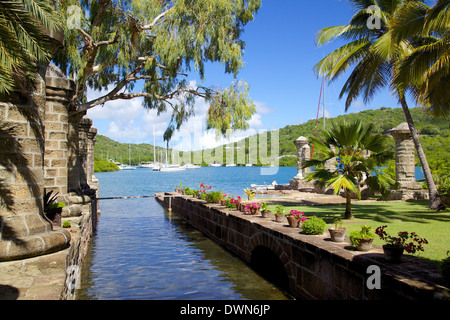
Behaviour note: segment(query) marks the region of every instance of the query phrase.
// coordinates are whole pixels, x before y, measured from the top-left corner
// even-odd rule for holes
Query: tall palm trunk
[[[346,190],[346,208],[345,212],[344,219],[352,219],[351,199],[351,192],[350,190]]]
[[[436,211],[444,210],[446,207],[439,195],[435,184],[424,152],[420,142],[419,137],[409,110],[405,97],[401,94],[400,99],[401,106],[404,112],[405,118],[410,130],[421,165],[428,188],[429,194],[429,208]]]

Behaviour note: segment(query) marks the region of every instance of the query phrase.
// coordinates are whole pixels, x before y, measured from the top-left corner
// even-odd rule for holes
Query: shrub
[[[218,203],[218,202],[222,195],[221,191],[214,191],[206,194],[206,198],[205,200],[209,203]]]
[[[108,161],[102,160],[96,160],[98,161],[94,161],[94,171],[97,172],[107,172],[118,171],[119,169],[119,167],[114,163]]]
[[[313,235],[322,235],[326,227],[326,222],[321,218],[315,217],[317,216],[312,216],[314,217],[310,218],[303,223],[302,228],[304,234]]]
[[[70,228],[71,226],[71,222],[69,221],[65,221],[62,226],[64,227],[62,228]]]

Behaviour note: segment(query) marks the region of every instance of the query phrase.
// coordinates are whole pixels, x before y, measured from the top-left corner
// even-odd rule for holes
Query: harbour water
[[[83,268],[81,289],[77,293],[78,299],[159,300],[284,300],[290,297],[262,278],[238,258],[160,206],[153,197],[140,199],[100,200],[101,214],[86,262]],[[273,180],[280,184],[287,184],[296,174],[296,168],[280,168],[275,175],[261,175],[261,167],[226,167],[212,168],[208,167],[177,172],[154,172],[148,169],[127,170],[109,173],[95,173],[100,182],[100,197],[150,196],[158,192],[172,191],[180,183],[191,188],[198,189],[201,183],[212,186],[212,190],[220,190],[234,196],[245,195],[244,189],[249,188],[251,184],[270,184]],[[415,176],[421,180],[420,171]]]
[[[82,286],[77,295],[78,299],[165,300],[286,300],[288,296],[254,272],[249,266],[205,236],[160,206],[153,197],[142,199],[112,200],[101,200],[98,226],[82,275]],[[236,196],[245,194],[244,189],[250,187],[249,183],[268,184],[275,180],[279,183],[287,183],[296,173],[296,168],[281,168],[275,176],[261,176],[259,167],[223,167],[193,169],[180,172],[153,172],[149,169],[141,169],[108,173],[95,173],[100,182],[100,197],[148,196],[158,192],[171,191],[181,182],[183,186],[198,189],[201,182],[212,186],[212,190],[219,190]]]

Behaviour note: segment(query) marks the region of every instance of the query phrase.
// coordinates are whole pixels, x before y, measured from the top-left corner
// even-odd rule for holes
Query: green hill
[[[429,162],[432,169],[447,163],[450,156],[450,146],[449,125],[450,121],[447,119],[436,119],[431,116],[422,108],[414,108],[410,110],[416,126],[419,132],[423,147]],[[147,144],[122,144],[100,135],[98,135],[95,147],[95,160],[101,160],[114,159],[120,162],[121,158],[124,163],[138,164],[140,159],[141,162],[153,161],[154,157],[153,152],[153,145]],[[401,108],[392,109],[384,107],[376,110],[370,110],[343,115],[332,119],[326,119],[327,123],[344,118],[347,120],[360,119],[367,122],[371,122],[375,124],[378,132],[387,134],[389,130],[397,126],[401,123],[406,122]],[[303,136],[307,137],[313,134],[317,120],[311,120],[303,124],[297,125],[290,125],[280,129],[279,136],[279,148],[280,156],[287,155],[296,155],[296,148],[294,142],[298,137]],[[280,159],[280,166],[296,166],[296,157],[285,157]],[[317,134],[321,134],[323,119],[319,119]],[[165,157],[165,150],[156,146],[157,157],[162,153]],[[246,155],[248,151],[248,137],[245,146]],[[390,147],[394,150],[394,142],[392,138]],[[224,164],[226,157],[226,150],[224,149]],[[270,151],[270,137],[267,142]],[[254,147],[251,152],[256,152]],[[131,156],[129,161],[129,149]],[[260,141],[257,144],[259,148]]]

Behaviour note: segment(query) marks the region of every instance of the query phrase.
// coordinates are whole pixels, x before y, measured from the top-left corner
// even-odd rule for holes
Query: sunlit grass
[[[429,244],[425,245],[425,251],[415,255],[431,260],[439,261],[447,257],[447,253],[450,249],[450,209],[443,212],[436,212],[429,210],[427,201],[412,201],[408,202],[394,201],[378,201],[376,202],[356,202],[352,204],[353,219],[349,220],[342,219],[345,211],[345,204],[327,205],[285,205],[287,213],[293,209],[305,212],[305,216],[317,216],[323,218],[332,227],[334,218],[341,218],[348,235],[354,230],[359,230],[361,225],[365,224],[371,227],[374,232],[378,226],[387,225],[386,231],[390,234],[394,235],[401,231],[416,232],[419,236],[427,239]],[[380,245],[385,243],[379,239],[377,235],[373,243]],[[268,206],[273,212],[276,206]]]

